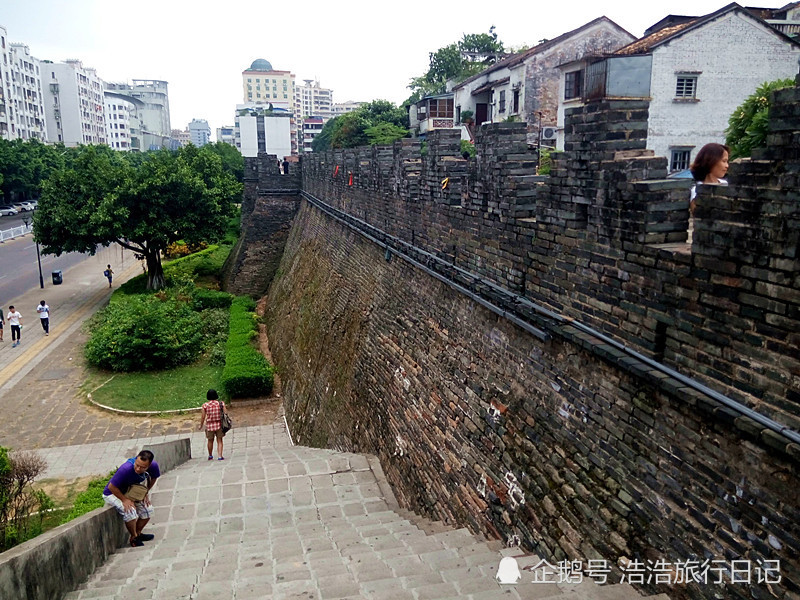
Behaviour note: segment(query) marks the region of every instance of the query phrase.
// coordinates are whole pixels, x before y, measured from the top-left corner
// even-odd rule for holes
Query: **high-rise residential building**
[[[338,116],[345,113],[354,111],[355,110],[367,103],[363,102],[347,101],[346,102],[333,104],[333,116]]]
[[[211,130],[207,120],[203,119],[194,119],[189,123],[188,128],[190,135],[190,142],[197,147],[200,147],[210,142],[211,134]]]
[[[226,143],[236,147],[235,126],[231,126],[224,126],[216,129],[216,141]]]
[[[132,136],[135,129],[134,125],[136,107],[130,99],[110,93],[105,93],[105,118],[107,143],[112,149],[122,151],[132,151]]]
[[[262,104],[251,103],[237,105],[235,125],[235,144],[244,157],[254,157],[261,153],[275,154],[279,159],[296,153],[296,138],[292,128],[293,117],[291,111],[287,109],[266,106]]]
[[[160,80],[133,79],[131,83],[118,83],[106,82],[105,86],[106,90],[132,98],[136,109],[135,119],[139,129],[140,139],[137,143],[139,149],[143,151],[165,147],[170,147],[170,137],[171,131],[168,92],[168,82]]]
[[[82,144],[107,144],[105,113],[104,85],[94,69],[83,66],[80,60],[68,60],[63,63],[42,63],[42,82],[45,87],[45,108],[47,123],[48,137],[51,142],[60,142],[72,147]]]
[[[295,87],[296,111],[296,117],[320,117],[327,120],[333,116],[333,91],[329,89],[321,87],[318,80],[305,79],[303,85],[299,85]]]
[[[307,117],[302,120],[302,144],[301,146],[304,153],[312,152],[312,144],[314,139],[321,131],[324,125],[325,120],[321,117]]]
[[[270,106],[275,109],[288,112],[290,116],[291,145],[289,154],[297,154],[298,143],[296,133],[295,92],[295,75],[289,71],[274,70],[269,60],[257,59],[246,69],[242,73],[243,99],[244,105],[263,106],[262,112],[270,110]]]
[[[9,43],[6,29],[0,25],[0,50],[2,57],[0,65],[0,137],[8,139],[32,139],[47,140],[46,116],[42,91],[41,68],[40,61],[31,55],[27,45]]]

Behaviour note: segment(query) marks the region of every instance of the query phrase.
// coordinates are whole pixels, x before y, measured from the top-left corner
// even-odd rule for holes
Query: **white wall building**
[[[27,46],[23,44],[11,44],[8,40],[6,29],[0,25],[0,52],[3,56],[0,60],[0,137],[7,139],[32,139],[47,140],[46,118],[42,88],[40,61],[31,55]]]
[[[559,118],[563,119],[563,109],[583,104],[587,100],[609,97],[650,98],[647,128],[647,148],[669,159],[670,171],[687,169],[699,149],[708,142],[723,143],[728,120],[733,111],[764,82],[797,76],[800,42],[791,39],[737,4],[731,4],[713,13],[663,28],[620,49],[610,57],[564,65],[561,81]]]
[[[105,94],[105,112],[106,134],[107,142],[108,146],[115,150],[124,151],[130,151],[132,147],[132,115],[135,115],[135,108],[134,103],[120,96]]]
[[[307,117],[302,120],[302,144],[301,146],[304,153],[312,152],[312,144],[314,139],[321,131],[324,125],[325,119],[318,117]]]
[[[134,140],[135,149],[143,151],[165,147],[169,147],[171,134],[169,100],[168,95],[168,82],[160,80],[133,79],[131,83],[105,83],[105,89],[133,99],[136,110],[135,117],[139,132],[138,140]]]
[[[206,119],[194,119],[189,123],[188,127],[191,143],[197,147],[200,147],[209,143],[211,136],[211,129]]]
[[[226,143],[236,147],[235,126],[233,125],[230,126],[224,126],[216,129],[216,141]]]
[[[316,117],[320,117],[327,120],[334,116],[333,109],[333,91],[326,88],[321,88],[318,80],[306,79],[303,85],[299,85],[295,87],[296,110],[295,112],[296,118]]]
[[[292,154],[293,141],[292,122],[292,113],[290,109],[276,108],[270,109],[261,104],[238,104],[235,121],[235,134],[236,146],[244,157],[255,157],[261,152],[276,155],[279,159]]]
[[[333,103],[333,116],[336,116],[357,110],[361,106],[365,104],[365,102],[348,101],[340,103]]]
[[[105,108],[104,86],[95,69],[83,66],[80,60],[68,60],[63,63],[42,63],[43,83],[45,87],[45,107],[49,141],[60,142],[72,147],[82,144],[107,144],[104,112]]]

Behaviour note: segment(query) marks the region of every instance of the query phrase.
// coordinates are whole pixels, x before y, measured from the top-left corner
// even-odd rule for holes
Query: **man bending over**
[[[153,510],[149,497],[149,492],[160,475],[158,463],[154,461],[154,454],[148,450],[143,450],[134,458],[129,459],[119,467],[103,491],[103,497],[106,504],[114,507],[123,519],[126,527],[130,534],[130,546],[143,546],[143,542],[152,540],[154,535],[141,532],[152,516]]]

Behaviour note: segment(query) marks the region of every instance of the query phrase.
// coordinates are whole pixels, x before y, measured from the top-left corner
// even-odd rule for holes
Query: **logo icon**
[[[498,570],[495,578],[499,584],[504,585],[508,584],[513,585],[517,584],[522,577],[516,559],[512,557],[504,557],[500,562]]]

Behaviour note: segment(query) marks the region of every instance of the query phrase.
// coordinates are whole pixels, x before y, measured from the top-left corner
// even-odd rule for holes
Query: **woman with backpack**
[[[227,420],[227,427],[229,428],[230,423],[225,404],[219,398],[217,391],[213,389],[209,389],[207,393],[207,402],[202,405],[201,416],[199,427],[201,431],[205,423],[205,429],[208,447],[208,460],[213,460],[213,444],[215,437],[217,441],[218,460],[224,460],[223,451],[223,439],[227,430],[223,425],[223,421]]]

